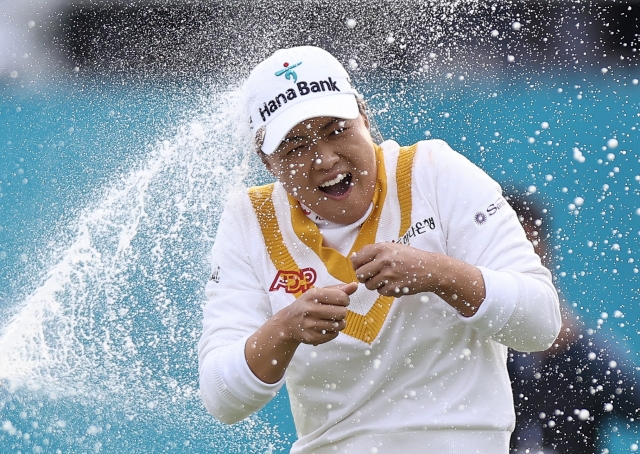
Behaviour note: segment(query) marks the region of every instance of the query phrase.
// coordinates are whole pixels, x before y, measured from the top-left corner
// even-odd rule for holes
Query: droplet
[[[581,151],[576,147],[574,147],[573,150],[573,159],[577,161],[577,162],[584,163],[586,159],[583,155]]]
[[[517,21],[514,21],[512,24],[512,29],[515,31],[519,31],[521,28],[521,23]]]
[[[607,147],[611,149],[615,149],[619,144],[618,140],[614,138],[612,138],[607,141]]]
[[[355,19],[354,19],[351,18],[346,21],[346,25],[347,27],[352,29],[356,27],[357,23]]]

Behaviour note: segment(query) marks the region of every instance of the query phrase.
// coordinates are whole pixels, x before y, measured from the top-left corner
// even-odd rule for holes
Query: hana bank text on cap
[[[324,116],[348,119],[356,119],[359,113],[356,97],[359,93],[352,87],[348,73],[335,57],[322,49],[310,45],[279,50],[254,68],[244,86],[245,102],[249,112],[251,131],[264,154],[272,154],[290,130],[302,121],[312,118]]]

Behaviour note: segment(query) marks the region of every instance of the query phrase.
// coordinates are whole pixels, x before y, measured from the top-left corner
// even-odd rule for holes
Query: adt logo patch
[[[304,293],[311,288],[316,281],[317,277],[316,271],[312,268],[305,268],[299,271],[293,270],[279,270],[269,290],[272,291],[276,291],[282,288],[285,289],[285,292],[294,294],[300,292]]]
[[[297,75],[295,71],[292,69],[302,64],[302,62],[299,62],[295,64],[291,65],[287,62],[283,63],[284,69],[279,70],[275,74],[276,76],[280,76],[284,74],[286,79],[289,80],[293,77],[293,82],[296,83],[297,81]]]

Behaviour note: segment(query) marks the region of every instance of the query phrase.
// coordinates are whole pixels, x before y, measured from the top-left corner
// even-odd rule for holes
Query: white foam
[[[196,344],[199,333],[204,284],[210,272],[207,259],[223,203],[227,195],[242,186],[249,169],[248,159],[253,152],[248,136],[248,127],[240,127],[241,111],[235,101],[241,98],[237,92],[212,93],[170,137],[155,144],[137,167],[120,176],[114,176],[109,186],[97,189],[89,206],[78,208],[74,222],[53,234],[52,243],[63,243],[52,254],[55,258],[46,266],[44,275],[32,278],[32,292],[11,307],[14,316],[0,327],[0,381],[4,391],[22,393],[23,402],[62,399],[101,407],[103,412],[120,410],[131,413],[131,419],[142,413],[153,419],[160,414],[171,420],[203,418],[202,424],[213,425],[213,420],[203,411],[198,415],[192,410],[202,408],[193,369],[197,367]],[[265,422],[258,429],[223,432],[222,439],[247,438],[265,441],[278,439],[277,430]],[[101,429],[97,424],[87,430],[90,435],[98,434]],[[258,424],[255,418],[242,424]],[[7,423],[2,428],[10,432],[12,427]]]

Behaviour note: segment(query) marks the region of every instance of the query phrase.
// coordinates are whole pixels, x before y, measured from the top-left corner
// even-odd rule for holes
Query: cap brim
[[[291,129],[301,122],[311,118],[322,117],[333,117],[345,119],[354,119],[358,117],[359,113],[358,103],[354,94],[350,93],[340,93],[329,96],[317,97],[296,104],[286,109],[279,115],[267,124],[262,150],[265,154],[269,155],[274,152]]]

